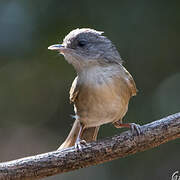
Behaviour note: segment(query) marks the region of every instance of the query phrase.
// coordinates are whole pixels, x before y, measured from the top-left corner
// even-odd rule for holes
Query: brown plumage
[[[102,36],[102,32],[86,28],[82,29],[77,29],[72,31],[66,36],[62,45],[53,45],[48,48],[52,50],[58,50],[62,54],[63,54],[66,60],[73,65],[77,73],[77,76],[73,82],[70,91],[70,102],[74,104],[75,117],[76,119],[71,131],[65,142],[59,147],[62,148],[69,147],[75,145],[79,146],[83,139],[87,142],[95,140],[100,126],[107,123],[113,123],[117,127],[130,127],[137,130],[139,133],[139,127],[133,123],[127,124],[122,124],[122,119],[127,111],[130,98],[135,95],[137,91],[135,83],[129,72],[124,68],[119,54],[112,42],[104,36]]]
[[[58,150],[74,146],[76,142],[80,128],[80,122],[79,120],[75,120],[75,121],[69,134],[68,133],[68,137],[66,139],[61,145],[58,149]],[[82,131],[80,138],[81,139],[85,140],[87,142],[91,142],[96,140],[97,139],[97,135],[99,130],[99,126],[97,127],[84,128]]]

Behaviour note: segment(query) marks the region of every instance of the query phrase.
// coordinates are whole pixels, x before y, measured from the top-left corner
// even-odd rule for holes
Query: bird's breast
[[[95,126],[110,122],[115,121],[123,117],[126,113],[129,100],[130,96],[128,88],[126,84],[121,75],[120,69],[112,67],[106,67],[102,68],[97,66],[96,68],[90,69],[79,76],[79,83],[80,83],[78,96],[75,102],[75,106],[78,116],[83,123],[87,126]]]

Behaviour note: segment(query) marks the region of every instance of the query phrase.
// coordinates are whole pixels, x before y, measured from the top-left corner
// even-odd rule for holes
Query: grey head
[[[71,31],[64,39],[62,44],[56,44],[48,47],[48,49],[52,50],[56,50],[60,52],[60,54],[63,54],[65,58],[69,63],[73,65],[77,72],[78,72],[85,68],[91,67],[97,65],[108,65],[113,63],[120,64],[122,63],[121,58],[118,52],[115,47],[110,40],[106,37],[101,34],[104,32],[94,30],[89,28],[83,28],[79,29],[76,29]]]

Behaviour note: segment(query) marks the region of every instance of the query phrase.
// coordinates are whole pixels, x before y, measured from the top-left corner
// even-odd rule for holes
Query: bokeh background
[[[73,67],[66,62],[63,57],[54,52],[48,51],[47,46],[61,41],[68,32],[75,28],[82,27],[90,27],[99,30],[105,31],[105,35],[109,37],[117,47],[124,61],[124,65],[132,74],[136,82],[139,91],[138,95],[131,100],[128,113],[123,121],[144,124],[155,120],[170,114],[177,113],[180,109],[180,12],[179,10],[180,4],[178,0],[172,1],[144,1],[140,0],[136,1],[125,0],[113,1],[99,1],[95,0],[87,1],[81,0],[77,1],[69,0],[43,0],[33,1],[11,0],[1,1],[0,2],[0,161],[7,161],[22,157],[55,150],[64,140],[71,128],[73,121],[70,116],[73,112],[72,105],[69,104],[69,89],[73,80],[76,75]],[[145,180],[158,179],[169,180],[172,174],[180,168],[180,140],[175,140],[154,149],[121,159],[96,166],[48,178],[49,180],[94,179],[125,179],[129,180],[132,179]],[[99,138],[113,135],[121,132],[110,125],[105,125],[100,129]]]

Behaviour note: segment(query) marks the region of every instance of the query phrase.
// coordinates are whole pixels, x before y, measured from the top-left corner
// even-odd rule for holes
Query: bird
[[[76,145],[77,140],[80,129],[80,123],[78,119],[76,119],[73,125],[71,130],[66,139],[60,146],[58,149],[59,150],[61,150]],[[82,140],[87,143],[89,142],[96,141],[99,129],[99,126],[95,126],[97,127],[91,127],[82,129],[81,134],[79,137],[80,139],[84,139]],[[76,146],[80,149],[81,149],[81,146]]]
[[[137,91],[135,82],[132,76],[123,65],[123,62],[119,53],[112,41],[102,34],[105,32],[89,28],[78,28],[73,30],[68,34],[65,37],[62,44],[55,44],[48,47],[48,49],[57,51],[64,56],[65,60],[74,67],[77,74],[70,89],[70,102],[74,104],[75,120],[72,129],[64,143],[60,147],[60,149],[72,146],[74,146],[80,149],[84,143],[96,140],[98,132],[100,126],[111,122],[116,128],[126,127],[139,134],[141,133],[140,125],[133,123],[123,123],[122,120],[128,109],[128,105],[131,97],[136,95]]]

